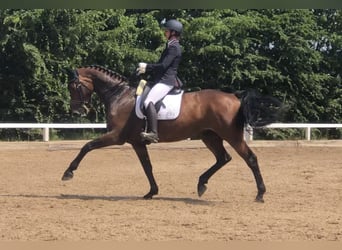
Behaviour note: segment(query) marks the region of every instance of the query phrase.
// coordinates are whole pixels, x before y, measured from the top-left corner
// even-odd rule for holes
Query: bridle
[[[74,78],[70,80],[69,79],[68,85],[74,84],[74,85],[79,97],[79,100],[70,100],[71,104],[78,104],[82,107],[88,112],[89,112],[89,110],[88,106],[90,103],[90,97],[88,101],[84,95],[84,91],[82,90],[86,90],[90,92],[91,94],[93,91],[93,89],[79,79],[78,73],[76,70],[74,73]]]

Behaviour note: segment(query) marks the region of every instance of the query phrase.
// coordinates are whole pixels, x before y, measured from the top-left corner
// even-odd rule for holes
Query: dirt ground
[[[135,154],[129,146],[111,147],[90,152],[83,160],[73,179],[67,182],[60,181],[62,174],[85,142],[81,141],[61,142],[44,142],[0,143],[0,241],[68,240],[161,241],[179,240],[204,241],[256,240],[261,241],[342,241],[342,142],[309,143],[295,142],[253,142],[249,145],[257,155],[266,186],[265,203],[255,203],[256,187],[252,173],[239,156],[227,144],[226,147],[233,157],[232,161],[209,180],[207,192],[199,199],[196,192],[198,177],[215,162],[213,157],[200,141],[186,141],[178,143],[150,145],[150,153],[156,179],[159,186],[159,195],[152,200],[144,200],[140,198],[150,189],[147,180]]]

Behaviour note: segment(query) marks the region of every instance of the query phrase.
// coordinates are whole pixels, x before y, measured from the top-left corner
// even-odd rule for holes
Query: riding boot
[[[148,132],[141,132],[141,134],[140,134],[143,140],[147,140],[150,142],[156,143],[159,141],[157,129],[158,124],[157,117],[157,113],[154,105],[151,101],[148,105],[147,109],[146,107],[146,112],[148,128]]]

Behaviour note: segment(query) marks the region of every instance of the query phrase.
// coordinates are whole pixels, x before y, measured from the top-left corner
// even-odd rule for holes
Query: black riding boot
[[[143,140],[147,140],[154,143],[157,143],[159,139],[158,136],[157,128],[158,124],[157,117],[157,113],[154,105],[151,101],[146,109],[147,122],[148,126],[148,131],[150,132],[141,132],[141,134],[140,134]]]

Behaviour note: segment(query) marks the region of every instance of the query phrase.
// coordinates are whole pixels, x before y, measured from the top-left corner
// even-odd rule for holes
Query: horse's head
[[[67,71],[68,77],[68,91],[69,89],[71,99],[70,104],[71,109],[72,113],[78,115],[82,116],[86,116],[89,112],[89,108],[91,97],[92,94],[94,90],[94,86],[91,79],[80,75],[79,74],[77,70],[72,70],[68,69]]]

